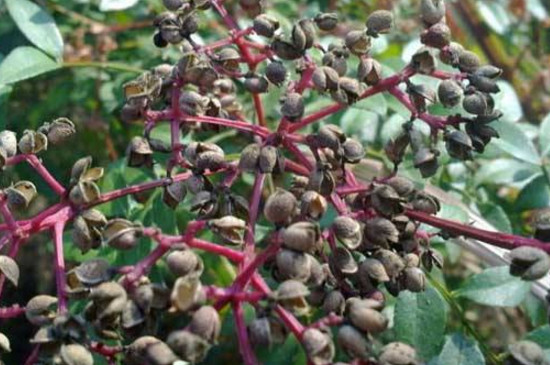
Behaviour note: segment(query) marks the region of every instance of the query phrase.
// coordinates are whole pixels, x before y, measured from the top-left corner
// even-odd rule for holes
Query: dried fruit
[[[511,261],[510,266],[510,271],[511,275],[518,276],[525,280],[530,280],[530,281],[539,279],[545,276],[550,269],[550,259],[547,253],[537,248],[526,246],[516,248],[509,253],[509,257]]]

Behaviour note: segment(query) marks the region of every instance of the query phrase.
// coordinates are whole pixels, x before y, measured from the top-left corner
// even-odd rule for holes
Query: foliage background
[[[0,129],[10,129],[20,133],[59,116],[66,116],[75,121],[79,134],[69,142],[42,156],[54,175],[67,182],[71,164],[79,157],[92,154],[95,164],[109,167],[101,185],[103,191],[148,179],[163,173],[161,168],[148,173],[125,167],[124,151],[131,136],[142,133],[141,125],[124,125],[118,117],[123,101],[121,85],[141,72],[161,63],[178,61],[179,51],[175,48],[160,50],[152,45],[152,18],[163,9],[160,0],[41,0],[36,2],[53,20],[63,39],[63,47],[56,53],[36,49],[8,9],[9,2],[29,0],[0,0]],[[430,182],[450,193],[501,230],[529,235],[529,221],[534,211],[550,206],[550,0],[461,0],[448,2],[449,13],[447,18],[455,40],[480,54],[484,60],[502,68],[504,72],[498,103],[504,114],[503,123],[497,125],[502,138],[474,162],[457,163],[444,156],[447,165]],[[510,278],[502,268],[484,270],[480,259],[449,242],[437,246],[445,253],[448,264],[443,272],[432,272],[432,286],[422,295],[403,293],[387,310],[393,317],[394,328],[386,333],[385,340],[398,339],[415,344],[431,364],[456,364],[457,353],[462,355],[468,364],[499,363],[507,343],[526,336],[539,342],[550,353],[550,329],[543,303],[528,294],[528,284]],[[290,28],[292,20],[301,15],[313,16],[320,11],[338,11],[343,19],[342,32],[364,21],[369,12],[378,8],[393,9],[397,17],[397,31],[376,41],[374,56],[385,64],[387,74],[402,68],[419,45],[420,26],[417,21],[416,0],[318,0],[298,1],[272,0],[268,11],[279,18],[284,28]],[[332,117],[345,131],[357,136],[366,144],[369,158],[357,171],[368,178],[387,163],[381,152],[384,142],[397,132],[409,115],[390,96],[376,96]],[[19,290],[8,288],[2,299],[2,306],[27,300],[35,294],[55,291],[50,267],[51,255],[47,237],[37,237],[24,247],[19,257],[23,274]],[[129,198],[102,207],[107,216],[129,216],[174,232],[184,225],[190,215],[184,205],[174,213],[163,207],[158,194],[154,193],[143,204]],[[230,317],[226,318],[221,345],[208,359],[208,363],[239,363]],[[264,355],[266,363],[306,363],[295,341],[290,340],[284,346]],[[206,257],[208,281],[227,286],[234,273],[221,259]],[[213,12],[205,12],[200,34],[204,43],[224,35],[225,31]],[[229,155],[246,142],[243,136],[229,131],[203,136],[221,144]],[[8,63],[10,53],[19,47],[33,47],[35,57],[26,57],[33,64],[17,77],[13,76],[20,65]],[[17,334],[18,339],[30,338],[35,330],[21,319],[0,323],[1,332]],[[98,253],[119,264],[133,263],[150,248],[143,244],[137,250],[122,254],[102,250]],[[18,179],[34,179],[29,168],[0,172],[0,185],[5,186]],[[26,341],[12,341],[13,353],[6,363],[20,363],[30,348]],[[441,215],[467,221],[466,210],[446,204]],[[45,185],[37,185],[42,194],[31,210],[36,212],[54,197]],[[69,263],[84,259],[73,247],[67,234],[66,253]],[[316,110],[329,100],[312,96],[308,110]],[[405,165],[401,173],[420,181],[416,172]],[[268,106],[277,102],[278,92],[264,96]],[[267,107],[268,119],[276,121],[277,109]],[[242,100],[251,117],[251,100]],[[158,130],[158,138],[168,137],[166,130]],[[244,26],[251,21],[243,16],[238,19]],[[161,266],[153,275],[163,277]],[[246,190],[251,181],[244,181],[241,188]],[[435,113],[449,113],[435,106]],[[419,76],[415,81],[428,82]],[[240,13],[236,4],[232,11]]]

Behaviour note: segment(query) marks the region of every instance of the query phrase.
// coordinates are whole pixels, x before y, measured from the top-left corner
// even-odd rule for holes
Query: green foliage
[[[460,333],[455,333],[446,337],[446,341],[440,354],[434,359],[428,365],[482,365],[486,364],[485,360],[477,342],[476,341],[465,337]]]

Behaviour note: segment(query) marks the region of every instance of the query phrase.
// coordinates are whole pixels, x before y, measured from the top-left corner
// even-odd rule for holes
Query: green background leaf
[[[533,143],[521,129],[516,124],[501,121],[490,124],[498,131],[500,137],[491,142],[496,146],[503,151],[520,160],[536,165],[540,165],[541,161],[540,157]]]
[[[5,0],[8,11],[22,33],[26,36],[29,41],[45,52],[57,59],[61,59],[63,54],[63,40],[58,28],[53,18],[42,8],[36,4],[28,0]]]
[[[13,50],[3,61],[0,65],[0,84],[9,84],[36,76],[56,69],[61,66],[44,53],[34,47],[26,46],[22,46]]]
[[[446,341],[441,352],[438,357],[429,363],[429,365],[484,365],[485,361],[483,356],[476,341],[465,337],[461,333],[457,333],[446,337]]]

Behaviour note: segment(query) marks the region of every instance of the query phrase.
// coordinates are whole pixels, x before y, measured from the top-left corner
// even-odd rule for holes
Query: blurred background
[[[118,117],[123,101],[121,85],[157,64],[176,62],[181,54],[177,48],[158,49],[152,43],[152,20],[163,8],[160,0],[39,0],[35,2],[52,16],[63,38],[63,49],[55,61],[49,60],[35,66],[34,76],[3,84],[11,67],[2,63],[17,47],[34,47],[10,16],[4,0],[0,0],[0,129],[10,129],[20,133],[60,116],[68,117],[75,122],[79,134],[69,142],[41,156],[53,174],[66,183],[73,161],[83,156],[92,155],[95,165],[108,167],[102,185],[103,191],[148,179],[162,170],[146,173],[124,167],[124,152],[131,137],[142,133],[142,126],[123,124]],[[529,224],[532,213],[549,206],[550,192],[547,149],[550,138],[550,0],[449,0],[447,20],[456,41],[479,54],[483,60],[504,69],[497,102],[504,113],[505,126],[498,129],[503,138],[472,163],[457,163],[444,156],[445,168],[430,181],[464,203],[466,207],[482,215],[499,230],[525,234],[530,234]],[[313,16],[322,10],[341,14],[341,23],[335,35],[343,35],[351,28],[361,26],[370,12],[379,8],[392,9],[396,16],[396,31],[376,40],[373,56],[384,64],[388,75],[404,66],[420,45],[419,36],[422,28],[417,15],[418,1],[412,0],[306,0],[302,1],[270,0],[267,9],[280,20],[284,29],[290,29],[293,20],[301,16]],[[503,345],[547,322],[545,309],[541,302],[528,295],[519,309],[495,308],[460,299],[461,311],[451,311],[447,334],[470,325],[484,352],[500,353]],[[333,116],[329,122],[339,123],[345,131],[357,136],[366,144],[369,158],[357,172],[367,177],[387,163],[382,154],[383,144],[399,131],[400,126],[409,116],[390,96],[380,96],[372,101]],[[1,300],[1,307],[16,302],[24,303],[35,294],[54,292],[49,237],[39,235],[25,245],[18,256],[23,274],[19,289],[8,286]],[[152,222],[168,220],[168,229],[184,224],[189,214],[186,209],[158,214],[155,196],[153,204],[141,204],[129,199],[101,208],[110,216],[126,215]],[[449,264],[444,272],[436,275],[450,292],[461,285],[465,277],[483,270],[479,259],[449,244],[441,247]],[[23,166],[0,172],[1,187],[21,179],[33,179],[42,194],[26,214],[33,214],[54,201],[46,185],[36,180],[29,168]],[[226,30],[212,11],[199,14],[203,19],[197,41],[205,43],[226,35]],[[213,364],[219,361],[239,362],[233,337],[231,328],[224,326],[223,346],[210,357],[208,362]],[[294,342],[269,355],[265,363],[304,362]],[[20,319],[0,322],[0,332],[19,334],[23,340],[32,336],[34,329]],[[213,137],[230,153],[246,143],[247,138],[228,131]],[[231,281],[231,270],[219,263],[213,263],[210,275],[219,285]],[[31,347],[24,341],[12,340],[13,356],[5,364],[18,364]],[[238,8],[237,0],[227,0],[228,7],[244,27],[252,22]],[[71,247],[68,234],[66,251],[68,263],[80,261],[83,257]],[[460,208],[450,206],[443,212],[454,219],[468,217]],[[329,99],[310,96],[309,112],[322,107]],[[402,173],[419,180],[410,163],[403,166]],[[144,251],[118,258],[122,262],[134,262]],[[263,97],[267,105],[277,105],[278,93]],[[243,99],[244,111],[252,119],[251,100]],[[277,108],[267,108],[270,122],[277,121]],[[441,114],[449,112],[435,107],[432,112]],[[159,137],[167,137],[166,130],[158,130]],[[328,44],[330,36],[321,43]]]

